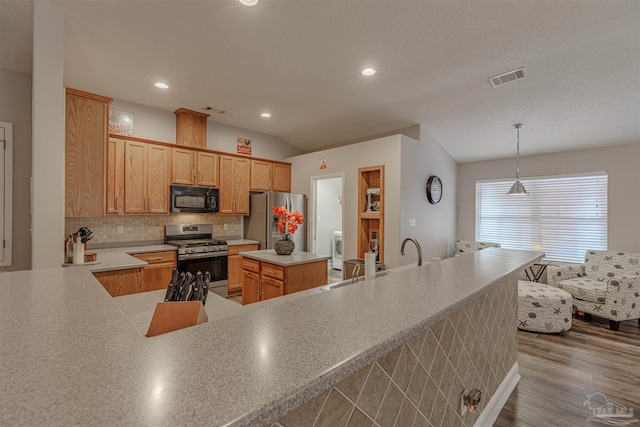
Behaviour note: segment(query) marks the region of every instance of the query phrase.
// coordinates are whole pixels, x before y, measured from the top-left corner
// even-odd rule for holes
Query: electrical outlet
[[[124,227],[121,225],[117,225],[117,226],[116,230],[117,234],[123,234],[124,232]]]
[[[416,219],[411,218],[410,220],[409,218],[409,226],[411,227],[415,227],[416,225]]]
[[[223,225],[223,230],[228,230],[228,225],[229,224],[225,223]]]

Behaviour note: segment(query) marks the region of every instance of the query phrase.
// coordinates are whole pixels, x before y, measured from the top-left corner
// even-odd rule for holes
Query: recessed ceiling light
[[[241,3],[246,6],[253,6],[257,4],[258,2],[258,0],[239,0],[240,2]]]
[[[377,71],[373,68],[366,68],[362,70],[362,74],[366,76],[370,76],[375,74],[376,72]]]
[[[168,89],[169,87],[166,83],[160,82],[156,82],[155,85],[158,88],[164,89]]]
[[[266,118],[270,118],[271,116],[271,114],[269,113],[265,113],[267,112],[263,113],[262,112],[261,117]]]

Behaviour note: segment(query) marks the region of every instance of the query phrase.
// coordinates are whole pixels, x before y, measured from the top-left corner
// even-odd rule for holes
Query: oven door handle
[[[188,254],[179,255],[177,260],[188,260],[193,259],[208,258],[227,257],[228,255],[228,251],[223,251],[219,252],[200,253]]]

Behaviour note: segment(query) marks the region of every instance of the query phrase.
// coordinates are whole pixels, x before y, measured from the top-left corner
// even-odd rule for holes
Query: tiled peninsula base
[[[436,427],[473,426],[484,409],[517,360],[517,288],[515,280],[507,280],[487,293],[389,353],[284,416],[272,425],[289,427],[300,426],[431,426]],[[461,391],[475,389],[482,391],[482,398],[477,411],[459,416]]]

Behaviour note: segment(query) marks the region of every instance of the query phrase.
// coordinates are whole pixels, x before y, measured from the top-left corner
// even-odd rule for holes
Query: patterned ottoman
[[[572,324],[572,305],[573,303],[571,294],[561,289],[544,284],[526,281],[518,281],[518,328],[523,330],[547,333],[554,333],[566,331],[570,329]]]

